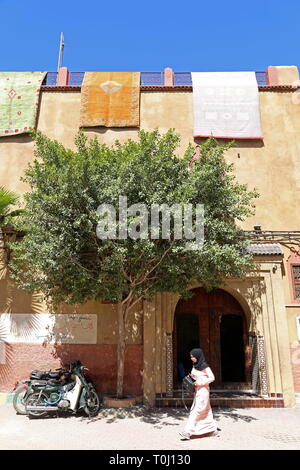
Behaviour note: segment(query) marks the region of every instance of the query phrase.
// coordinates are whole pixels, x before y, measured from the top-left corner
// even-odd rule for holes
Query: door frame
[[[207,293],[209,305],[199,309],[194,314],[198,315],[199,323],[199,330],[200,346],[212,367],[213,372],[215,376],[214,386],[223,387],[226,382],[222,382],[221,359],[221,347],[220,326],[223,315],[232,314],[237,315],[242,317],[243,333],[243,343],[245,363],[245,383],[251,382],[251,357],[249,335],[246,315],[242,307],[235,297],[227,291],[220,289],[216,289],[213,293],[217,295],[224,292],[227,296],[233,299],[233,308],[227,306],[215,307],[211,305],[209,297],[211,293]],[[174,314],[173,343],[173,376],[174,384],[178,384],[177,375],[177,327],[176,316],[191,312],[188,307],[186,311],[177,312],[179,303],[177,303]],[[201,325],[201,318],[204,314],[208,319],[208,332],[207,325]],[[179,305],[179,311],[183,307]],[[231,384],[236,382],[227,382]],[[196,289],[204,289],[200,287]],[[182,303],[185,300],[181,299]]]

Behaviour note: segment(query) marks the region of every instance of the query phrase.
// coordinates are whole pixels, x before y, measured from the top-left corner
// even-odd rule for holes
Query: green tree
[[[25,179],[31,186],[31,191],[26,196],[26,216],[23,228],[26,233],[22,241],[14,244],[14,255],[13,276],[19,286],[30,292],[41,291],[51,303],[82,303],[92,299],[105,299],[116,305],[118,318],[118,367],[117,396],[121,397],[123,393],[125,342],[125,326],[128,313],[138,301],[152,299],[156,292],[176,292],[186,297],[190,295],[188,289],[192,281],[198,281],[208,288],[220,286],[227,277],[243,277],[252,266],[252,259],[246,250],[246,242],[237,223],[253,213],[253,200],[258,194],[235,180],[232,165],[225,162],[224,154],[231,145],[220,145],[213,139],[209,139],[201,146],[201,158],[190,164],[194,150],[191,145],[180,159],[176,154],[179,138],[172,129],[162,135],[156,130],[152,132],[141,131],[137,142],[130,140],[122,144],[117,141],[111,148],[93,139],[89,143],[83,133],[79,133],[76,139],[77,151],[73,151],[39,133],[35,135],[36,143],[35,162],[27,169]],[[118,209],[119,198],[127,196],[127,206],[139,203],[150,213],[154,204],[178,205],[191,204],[194,212],[197,204],[204,204],[204,244],[202,249],[193,250],[187,249],[186,240],[175,238],[175,216],[171,216],[170,239],[162,237],[162,218],[159,225],[159,236],[153,240],[150,235],[150,224],[145,228],[141,221],[141,213],[131,214],[125,228],[132,227],[144,234],[144,238],[117,238],[99,239],[96,234],[97,224],[105,219],[105,214],[100,216],[96,209],[102,204],[110,204]],[[124,224],[117,210],[116,233],[123,233]],[[193,230],[197,230],[197,222],[194,216]]]

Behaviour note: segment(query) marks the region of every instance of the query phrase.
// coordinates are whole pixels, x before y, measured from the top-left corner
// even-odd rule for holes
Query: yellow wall
[[[235,164],[235,172],[239,182],[248,184],[250,189],[256,187],[261,195],[256,204],[256,214],[243,223],[243,229],[252,229],[255,223],[260,223],[264,230],[297,230],[300,226],[300,213],[299,209],[300,187],[300,106],[293,98],[293,91],[263,91],[259,92],[263,137],[263,141],[241,140],[228,152],[227,159]],[[148,130],[158,127],[161,132],[173,127],[182,137],[181,146],[178,153],[182,153],[190,142],[194,144],[201,143],[201,139],[193,141],[193,110],[192,91],[142,91],[141,96],[141,128]],[[74,148],[74,138],[78,130],[79,123],[80,93],[72,91],[58,91],[54,92],[42,91],[38,120],[38,129],[61,142],[67,147]],[[33,143],[29,136],[0,137],[0,184],[21,194],[28,189],[25,183],[19,180],[29,162],[33,160]],[[90,137],[97,136],[101,142],[112,144],[116,138],[123,141],[129,138],[137,139],[138,129],[99,129],[85,129],[86,135]],[[107,325],[107,333],[99,333],[101,342],[110,341],[113,335],[114,328],[110,321],[104,321]],[[294,309],[288,311],[288,320],[291,342],[295,335]],[[291,304],[287,274],[283,272],[285,303]],[[108,313],[110,306],[101,305],[103,316],[100,322],[111,317]],[[290,72],[278,69],[281,82],[291,80],[284,76]],[[285,250],[284,265],[286,269],[286,261],[289,251]],[[131,341],[141,341],[140,337]],[[295,71],[291,70],[293,77]]]
[[[71,305],[63,304],[58,307],[55,312],[44,303],[41,303],[39,294],[30,295],[15,287],[13,283],[9,281],[7,267],[0,264],[0,313],[24,313],[41,314],[45,313],[74,314],[97,314],[97,344],[116,344],[118,332],[117,327],[117,315],[116,306],[111,304],[104,304],[100,302],[90,301],[82,305]],[[128,317],[126,325],[126,342],[128,345],[137,344],[143,344],[143,338],[142,334],[143,328],[143,316],[142,303],[140,302],[134,306]],[[0,249],[0,259],[2,254],[3,249]]]
[[[256,214],[243,223],[243,228],[250,230],[257,221],[267,230],[296,230],[300,225],[300,213],[298,208],[300,197],[300,105],[294,104],[292,100],[293,92],[265,91],[259,93],[264,141],[240,141],[228,153],[228,161],[234,162],[236,175],[239,182],[248,184],[250,189],[257,187],[261,197],[257,200]],[[156,127],[163,132],[173,127],[181,136],[182,140],[178,153],[182,154],[188,143],[199,143],[199,139],[195,142],[193,138],[193,112],[192,91],[176,91],[174,92],[141,92],[141,128],[150,130]],[[68,147],[75,148],[74,141],[79,124],[80,92],[42,92],[38,124],[38,128],[50,137],[58,140]],[[29,162],[33,160],[33,143],[28,136],[0,137],[0,184],[21,194],[28,188],[20,179]],[[119,129],[92,128],[84,130],[88,137],[98,136],[99,140],[110,145],[117,139],[124,141],[130,138],[137,139],[137,129]]]
[[[276,67],[278,83],[281,85],[289,85],[294,84],[295,81],[299,80],[299,75],[298,68],[295,66],[278,66]]]
[[[256,222],[260,223],[263,229],[276,230],[296,229],[299,225],[300,219],[298,204],[300,193],[300,119],[300,105],[292,103],[292,92],[283,92],[265,91],[260,93],[261,117],[264,141],[240,141],[228,153],[228,160],[234,163],[237,177],[241,183],[247,183],[250,188],[256,187],[260,193],[255,216],[248,219],[244,224],[244,229],[251,229]],[[183,152],[189,142],[194,143],[193,134],[193,112],[192,93],[187,91],[177,92],[141,92],[141,128],[150,130],[156,127],[163,132],[170,128],[175,128],[182,138],[179,154]],[[58,140],[68,147],[74,148],[74,138],[78,130],[79,120],[80,92],[42,92],[40,111],[38,121],[38,128],[50,137]],[[26,191],[26,185],[20,179],[27,165],[33,158],[33,144],[28,136],[0,137],[0,184],[20,193]],[[123,141],[129,138],[137,139],[137,129],[116,129],[93,128],[85,130],[86,135],[92,137],[97,136],[99,140],[110,145],[117,139]]]

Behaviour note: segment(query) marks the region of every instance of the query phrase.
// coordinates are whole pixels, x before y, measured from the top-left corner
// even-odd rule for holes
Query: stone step
[[[284,408],[284,403],[282,398],[269,397],[267,398],[256,396],[249,397],[245,396],[240,396],[224,397],[221,396],[217,397],[211,397],[210,401],[212,408],[280,408]],[[184,407],[184,404],[188,407],[192,406],[193,398],[189,397],[184,397],[184,403],[183,402],[182,398],[178,397],[156,397],[156,406],[160,408],[161,407]]]

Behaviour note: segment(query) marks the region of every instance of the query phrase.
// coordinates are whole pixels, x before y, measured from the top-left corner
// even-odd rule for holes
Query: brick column
[[[174,86],[174,76],[172,68],[165,68],[164,71],[164,86]]]
[[[277,72],[277,67],[273,66],[268,66],[266,72],[266,84],[270,86],[275,86],[279,85],[278,73]]]
[[[69,72],[67,67],[61,67],[58,72],[56,85],[59,86],[65,86],[69,84]]]
[[[297,66],[268,66],[266,73],[266,79],[267,85],[273,86],[277,86],[294,85],[299,79],[299,74]]]

